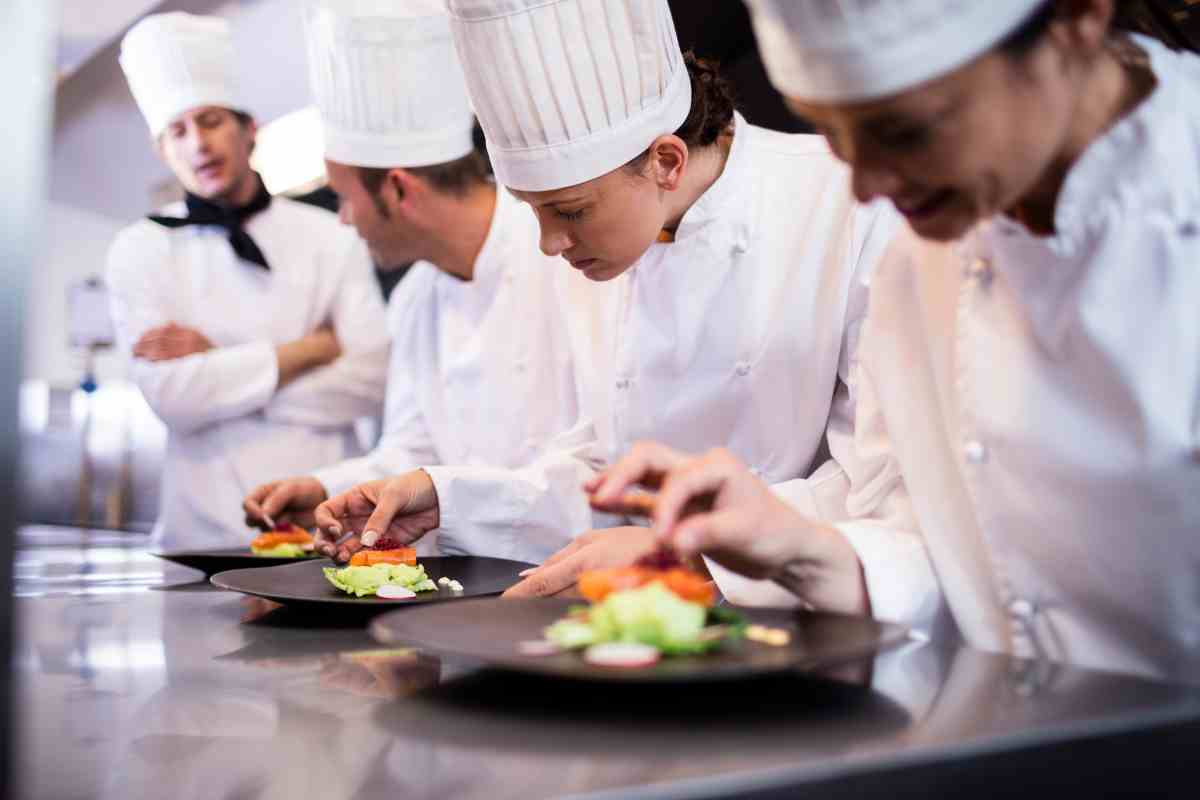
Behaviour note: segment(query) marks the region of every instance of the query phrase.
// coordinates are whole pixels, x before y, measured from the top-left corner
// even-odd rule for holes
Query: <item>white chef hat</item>
[[[136,102],[154,136],[159,135],[173,118],[190,109],[211,105],[237,110],[243,108],[237,98],[233,42],[228,22],[223,18],[173,12],[147,16],[131,28],[122,39],[119,61]]]
[[[454,36],[473,103],[485,133],[496,180],[511,188],[534,191],[564,188],[604,175],[642,153],[657,136],[675,131],[686,119],[691,106],[691,86],[666,0],[448,0]]]
[[[311,82],[323,123],[326,157],[336,162],[366,167],[416,167],[448,162],[463,157],[473,149],[472,131],[474,119],[452,40],[444,3],[432,0],[316,0],[307,6],[306,27]]]
[[[1046,0],[745,0],[750,9],[761,54],[772,82],[785,95],[816,102],[850,102],[874,99],[895,94],[942,76],[980,56],[1027,20]]]

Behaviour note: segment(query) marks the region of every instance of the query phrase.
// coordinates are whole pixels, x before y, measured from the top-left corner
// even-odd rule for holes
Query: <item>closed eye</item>
[[[578,221],[584,216],[584,210],[580,209],[573,211],[566,211],[555,209],[554,211],[555,215],[568,221]]]

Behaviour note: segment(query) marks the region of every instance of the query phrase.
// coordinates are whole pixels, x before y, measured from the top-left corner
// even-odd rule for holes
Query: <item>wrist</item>
[[[797,551],[787,555],[778,569],[770,576],[774,581],[798,597],[808,609],[860,615],[870,614],[870,604],[861,564],[853,547],[841,532],[832,526],[814,526],[795,538],[798,544],[803,544],[803,552]]]

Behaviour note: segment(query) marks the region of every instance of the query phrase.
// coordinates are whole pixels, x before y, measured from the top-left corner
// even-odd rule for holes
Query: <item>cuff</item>
[[[871,604],[872,614],[876,619],[905,625],[928,636],[941,604],[941,593],[923,542],[919,537],[909,532],[891,530],[877,523],[858,521],[841,523],[837,527],[854,548],[861,564]]]

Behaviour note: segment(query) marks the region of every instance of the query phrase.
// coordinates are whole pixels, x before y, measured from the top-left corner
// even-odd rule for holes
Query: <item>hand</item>
[[[212,342],[196,329],[178,325],[172,321],[167,324],[150,329],[142,335],[132,348],[135,357],[151,361],[160,361],[176,359],[207,351],[213,348]]]
[[[307,343],[311,351],[313,362],[320,365],[328,364],[339,358],[342,353],[340,342],[332,325],[326,323],[302,339]]]
[[[340,343],[333,329],[326,324],[311,333],[293,341],[285,343],[276,347],[276,356],[278,368],[278,385],[283,386],[308,371],[328,364],[336,360],[341,354]]]
[[[383,534],[408,546],[439,525],[439,509],[435,486],[428,475],[420,469],[395,477],[361,484],[320,504],[315,511],[318,551],[340,562],[348,561],[352,554],[363,547],[371,547]],[[337,544],[344,535],[350,536],[344,543]]]
[[[256,488],[244,499],[243,507],[246,525],[267,530],[271,528],[267,516],[276,523],[288,522],[303,528],[312,528],[315,524],[314,512],[317,506],[329,498],[326,489],[316,478],[307,476],[266,483]]]
[[[524,579],[504,592],[503,597],[531,597],[557,595],[573,588],[581,572],[593,569],[627,566],[655,550],[658,545],[654,532],[647,528],[630,526],[588,531],[578,536],[568,545],[552,555],[541,565],[522,575]]]
[[[818,609],[851,613],[868,613],[869,601],[861,566],[853,547],[837,529],[807,519],[779,498],[727,450],[717,449],[693,458],[656,443],[638,443],[626,458],[585,485],[593,491],[593,505],[603,508],[618,506],[625,488],[636,485],[658,486],[659,490],[653,504],[653,530],[661,542],[674,548],[681,558],[692,559],[702,553],[734,571],[752,578],[778,578],[787,570],[789,587],[802,583],[802,598]]]

